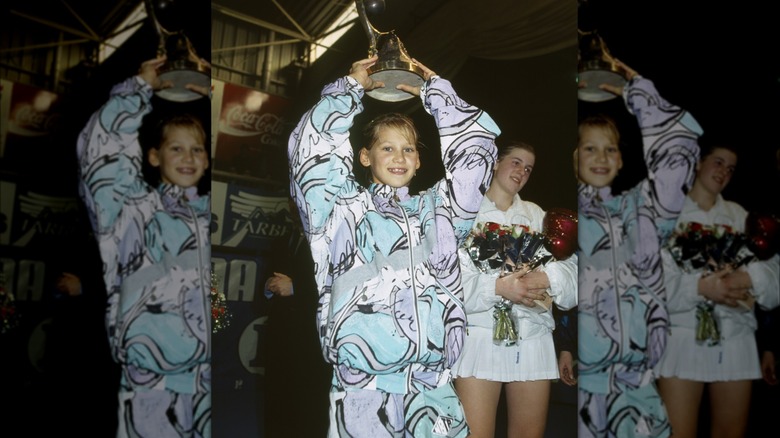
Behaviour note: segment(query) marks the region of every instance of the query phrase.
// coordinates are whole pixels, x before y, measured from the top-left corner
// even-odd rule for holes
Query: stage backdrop
[[[270,276],[271,247],[275,240],[289,238],[292,228],[288,207],[288,195],[285,130],[289,103],[286,99],[241,86],[214,80],[212,102],[212,263],[218,288],[224,292],[230,317],[228,326],[213,334],[213,429],[223,436],[239,437],[264,437],[265,387],[265,369],[268,358],[264,352],[269,303],[263,292],[265,280]]]
[[[90,340],[62,338],[74,328],[65,325],[72,315],[62,312],[89,312],[91,308],[80,305],[71,309],[75,300],[56,289],[56,279],[63,271],[78,275],[82,281],[82,298],[97,302],[105,301],[100,272],[101,266],[94,241],[77,192],[76,139],[73,123],[66,123],[66,106],[57,94],[31,86],[2,80],[0,84],[0,269],[2,286],[5,296],[0,297],[0,357],[0,372],[11,387],[6,389],[17,407],[29,402],[44,412],[48,409],[45,404],[50,397],[42,388],[63,365],[55,351],[72,342],[91,343],[93,331],[98,340],[104,339],[101,314],[90,315],[89,323],[78,336],[90,336]],[[54,338],[62,340],[54,345]]]

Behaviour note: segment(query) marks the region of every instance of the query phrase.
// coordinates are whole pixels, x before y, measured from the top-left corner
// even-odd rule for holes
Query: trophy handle
[[[355,0],[355,2],[361,24],[369,40],[369,49],[368,56],[371,57],[377,54],[377,39],[381,33],[372,25],[367,16],[364,3],[362,0]]]
[[[155,29],[159,39],[158,43],[157,56],[163,56],[167,54],[166,45],[167,39],[170,34],[170,32],[162,26],[156,16],[155,10],[151,0],[144,0],[144,4],[147,16],[148,16]]]

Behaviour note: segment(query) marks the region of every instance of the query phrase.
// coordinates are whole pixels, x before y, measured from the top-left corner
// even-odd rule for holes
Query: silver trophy
[[[603,39],[594,29],[589,32],[578,31],[579,35],[578,70],[578,80],[588,85],[578,89],[578,98],[583,101],[594,102],[602,102],[618,97],[614,94],[600,89],[598,85],[605,84],[613,85],[622,88],[626,83],[625,70],[618,65],[609,51]]]
[[[424,82],[424,74],[421,68],[412,61],[403,44],[394,31],[381,32],[374,28],[368,19],[365,6],[363,0],[355,0],[356,5],[360,20],[369,39],[369,57],[379,55],[376,63],[368,69],[368,74],[373,80],[383,82],[386,86],[365,92],[371,97],[382,101],[393,102],[402,101],[414,97],[414,95],[395,88],[399,84],[406,84],[412,86],[421,86]]]
[[[207,89],[211,86],[210,66],[198,56],[190,41],[182,31],[170,32],[157,19],[151,0],[145,0],[146,10],[159,36],[158,55],[167,55],[167,62],[159,68],[159,80],[164,81],[170,81],[174,86],[158,90],[155,94],[164,99],[176,102],[189,102],[204,96],[200,93],[187,89],[186,84],[192,84]]]

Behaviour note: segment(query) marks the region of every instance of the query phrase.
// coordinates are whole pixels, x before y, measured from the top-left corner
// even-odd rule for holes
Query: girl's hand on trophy
[[[405,84],[398,84],[395,88],[414,95],[419,97],[421,88],[420,86],[413,86]]]
[[[635,77],[640,75],[633,69],[628,66],[618,59],[614,57],[614,61],[617,66],[623,71],[625,78],[629,81],[633,79]]]
[[[621,61],[617,59],[613,59],[615,63],[621,70],[623,74],[627,81],[631,81],[635,77],[640,75],[636,71],[629,67]],[[624,87],[620,87],[608,84],[602,84],[598,86],[602,90],[607,91],[618,96],[622,95]]]
[[[173,85],[171,81],[161,81],[158,75],[158,69],[166,62],[167,58],[164,54],[159,57],[143,62],[139,70],[138,76],[142,78],[147,83],[155,90],[171,87]]]
[[[412,60],[416,65],[420,67],[424,74],[423,78],[426,81],[430,80],[432,77],[437,76],[437,74],[429,68],[414,58],[412,58]]]
[[[185,88],[189,90],[197,93],[203,96],[210,96],[211,90],[211,88],[194,84],[187,84],[186,83]]]
[[[384,87],[385,83],[373,80],[369,75],[367,69],[376,63],[378,59],[378,55],[371,56],[372,57],[357,61],[353,63],[350,69],[349,75],[353,78],[367,91],[369,91],[378,88]]]
[[[416,65],[420,67],[423,72],[423,79],[426,81],[430,80],[432,77],[437,76],[437,74],[414,58],[411,59]],[[419,97],[421,88],[420,86],[413,86],[406,84],[400,84],[395,87],[398,89],[407,92]]]

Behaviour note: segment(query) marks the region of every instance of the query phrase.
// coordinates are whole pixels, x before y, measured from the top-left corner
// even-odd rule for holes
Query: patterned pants
[[[580,389],[578,399],[578,438],[648,437],[657,438],[665,438],[671,435],[671,428],[664,405],[654,384],[652,383],[634,388],[621,387],[621,391],[608,394],[601,394],[593,393]]]
[[[177,392],[170,389],[156,387],[150,388],[129,387],[123,383],[120,387],[119,396],[118,438],[211,438],[211,403],[210,380],[202,380],[197,392]],[[176,375],[166,376],[169,381],[175,380]],[[204,371],[210,375],[210,369]]]
[[[436,437],[466,437],[469,432],[462,405],[455,392],[451,382],[435,389],[412,394],[393,394],[375,390],[358,390],[340,391],[333,389],[330,394],[330,424],[328,436],[332,438],[380,438],[384,437],[405,438]]]

